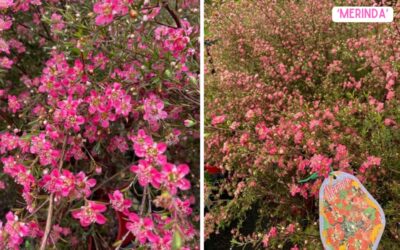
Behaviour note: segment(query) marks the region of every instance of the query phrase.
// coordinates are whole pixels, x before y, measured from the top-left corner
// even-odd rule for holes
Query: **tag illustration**
[[[376,250],[385,227],[385,218],[383,210],[378,203],[365,188],[355,176],[342,172],[337,171],[332,173],[329,177],[325,179],[321,186],[319,194],[319,222],[321,239],[326,250]]]

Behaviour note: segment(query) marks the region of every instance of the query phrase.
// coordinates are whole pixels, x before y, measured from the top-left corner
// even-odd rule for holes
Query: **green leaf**
[[[180,250],[182,246],[182,238],[179,232],[177,231],[175,231],[173,237],[172,246],[172,250]]]
[[[172,74],[170,70],[168,69],[166,70],[165,71],[165,75],[169,78],[171,78]]]
[[[80,55],[81,52],[79,48],[74,47],[74,48],[71,49],[71,53],[75,55]]]
[[[122,244],[122,240],[119,240],[115,242],[115,244],[114,242],[112,246],[115,247],[117,247],[121,245]]]

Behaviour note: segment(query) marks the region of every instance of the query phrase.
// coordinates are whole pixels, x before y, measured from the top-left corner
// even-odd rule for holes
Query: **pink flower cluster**
[[[129,9],[129,5],[133,3],[133,0],[102,0],[96,3],[95,4],[93,10],[97,15],[96,20],[96,24],[99,25],[106,25],[111,23],[117,15],[125,15],[128,13]]]
[[[187,87],[186,98],[196,92],[197,68],[198,53],[189,41],[199,33],[192,25],[191,9],[185,9],[187,4],[177,2],[180,12],[174,9],[181,25],[180,29],[163,32],[156,40],[156,29],[168,26],[171,17],[158,14],[168,13],[166,3],[153,4],[148,1],[118,0],[74,1],[62,5],[58,0],[30,0],[24,1],[6,0],[0,2],[0,72],[2,79],[0,89],[0,189],[5,192],[17,184],[16,194],[25,201],[12,207],[15,214],[7,213],[5,226],[0,225],[0,249],[17,249],[25,243],[36,249],[46,237],[46,248],[72,247],[84,240],[97,240],[91,235],[105,234],[100,225],[121,223],[120,229],[130,232],[137,240],[132,242],[135,246],[142,245],[149,249],[170,249],[177,231],[182,238],[182,250],[193,246],[197,235],[192,207],[195,202],[189,179],[189,166],[177,162],[189,162],[198,156],[186,154],[198,143],[196,127],[184,127],[184,119],[198,119],[198,107],[184,104],[188,101],[176,93]],[[122,217],[122,221],[106,213],[108,207],[111,213]],[[107,236],[109,248],[117,240]],[[120,33],[117,37],[113,25],[107,26],[114,22]],[[54,212],[50,221],[45,215],[50,211]],[[94,234],[84,233],[90,225]],[[133,196],[133,189],[141,193],[140,197]],[[141,199],[139,209],[135,199]],[[139,131],[131,136],[129,131]],[[182,21],[180,15],[189,18]],[[80,224],[84,229],[75,228]],[[123,184],[130,188],[120,188]]]
[[[5,15],[0,15],[0,69],[10,69],[14,63],[13,59],[10,56],[11,48],[16,46],[20,46],[23,52],[24,47],[19,41],[15,40],[4,40],[3,36],[3,32],[11,29],[12,25],[12,17]],[[4,0],[0,2],[0,10],[4,10],[11,9],[15,4],[13,0]],[[16,103],[15,96],[10,96],[14,105],[12,103],[10,109],[14,111],[14,113],[19,109],[19,105],[13,106],[18,103]],[[1,54],[6,54],[5,56],[1,56]]]
[[[167,118],[167,114],[164,110],[164,102],[157,97],[158,96],[152,95],[148,98],[144,99],[143,103],[144,105],[144,112],[145,112],[144,116],[144,120],[148,121],[150,125],[154,130],[158,130],[159,126],[158,121],[162,120]]]
[[[160,185],[164,187],[172,194],[176,194],[178,189],[187,190],[190,188],[190,182],[184,178],[190,171],[188,166],[185,163],[177,166],[167,162],[167,158],[164,154],[167,148],[166,143],[157,143],[143,130],[139,130],[137,136],[131,136],[131,140],[133,141],[135,154],[139,157],[144,158],[144,160],[140,160],[138,165],[131,166],[131,171],[138,175],[139,183],[143,186],[147,186],[150,182],[154,188],[160,188]],[[161,165],[161,171],[156,167]]]
[[[376,166],[380,166],[381,164],[381,158],[379,157],[372,156],[368,156],[366,161],[360,166],[360,171],[361,173],[365,173],[370,167]]]
[[[56,167],[58,163],[60,156],[60,150],[54,148],[51,142],[47,139],[46,140],[46,135],[45,133],[41,133],[41,134],[37,136],[33,136],[31,139],[30,153],[39,155],[40,163],[42,166],[51,165],[52,167]]]
[[[91,193],[90,189],[96,185],[96,179],[89,179],[82,171],[75,175],[68,170],[64,169],[60,172],[58,169],[54,169],[48,174],[43,175],[43,176],[39,183],[41,187],[42,187],[50,193],[54,193],[56,201],[63,197],[71,199],[78,199],[85,198],[89,197]]]
[[[127,213],[132,204],[132,201],[128,199],[125,199],[122,193],[118,190],[117,190],[110,194],[109,195],[110,203],[113,209],[120,212]]]
[[[18,216],[11,212],[6,213],[6,218],[7,222],[4,226],[0,221],[0,249],[10,249],[19,250],[21,245],[24,241],[24,239],[29,237],[34,238],[40,237],[43,233],[39,228],[38,223],[34,221],[26,222],[20,222]]]
[[[16,182],[24,187],[24,192],[28,192],[31,188],[35,182],[35,179],[28,169],[28,168],[21,164],[17,163],[13,156],[9,156],[9,157],[1,159],[2,163],[4,164],[3,169],[4,172],[14,178]]]
[[[13,0],[2,0],[0,3],[0,9],[3,9],[1,10],[6,9],[12,7],[14,4]]]
[[[155,31],[155,39],[161,42],[163,47],[165,51],[171,52],[175,57],[179,57],[182,51],[184,51],[190,41],[190,36],[193,31],[193,27],[190,26],[190,23],[185,20],[181,20],[181,26],[183,27],[173,28],[162,26],[158,27]]]

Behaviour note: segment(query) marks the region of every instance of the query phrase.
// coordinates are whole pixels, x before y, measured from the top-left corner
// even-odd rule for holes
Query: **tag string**
[[[315,180],[319,178],[319,175],[316,173],[312,173],[310,176],[305,179],[299,180],[299,183],[305,183],[310,181]],[[331,165],[330,167],[330,171],[329,175],[332,175],[334,171],[333,167]]]
[[[314,173],[307,178],[299,181],[299,183],[305,183],[310,181],[313,180],[317,179],[319,177],[317,173]]]

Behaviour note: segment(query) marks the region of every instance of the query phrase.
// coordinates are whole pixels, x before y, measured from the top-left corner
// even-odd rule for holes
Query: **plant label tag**
[[[321,239],[326,250],[376,250],[385,227],[385,216],[381,207],[355,176],[342,172],[338,171],[332,173],[322,184],[319,194],[319,223]]]

